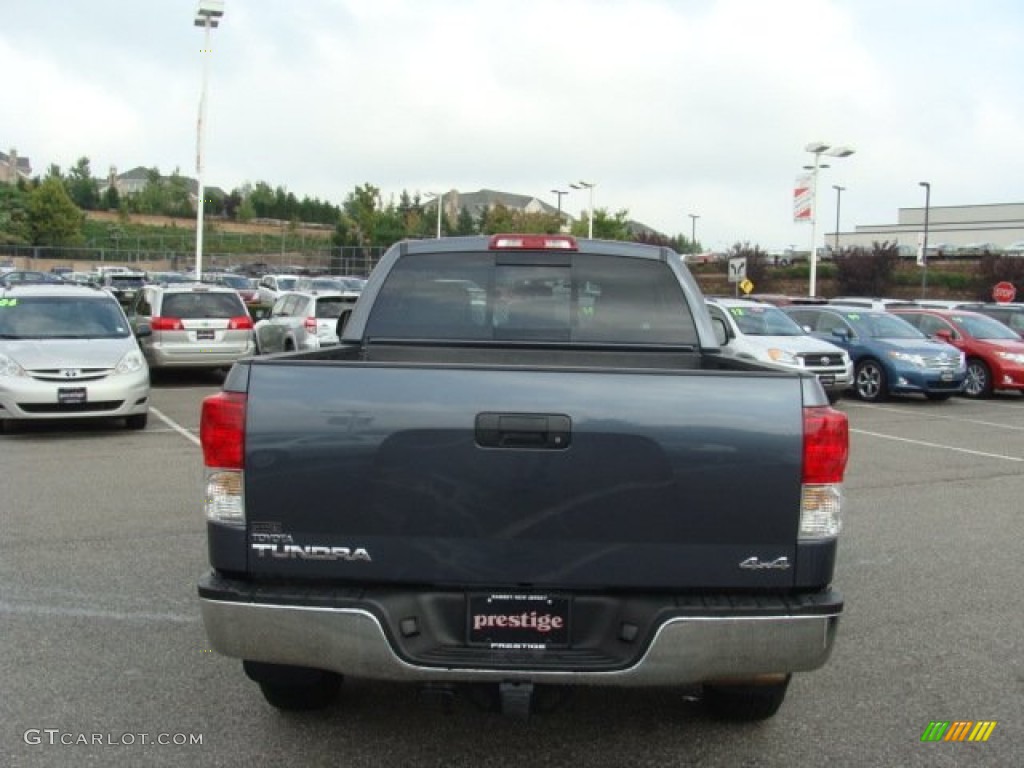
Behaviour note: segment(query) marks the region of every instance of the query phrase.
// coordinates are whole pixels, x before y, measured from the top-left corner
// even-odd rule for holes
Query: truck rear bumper
[[[525,679],[548,683],[617,686],[682,685],[712,680],[739,679],[812,670],[823,666],[831,653],[843,601],[836,591],[816,594],[804,610],[790,601],[779,601],[788,607],[776,612],[751,608],[751,599],[731,600],[732,607],[717,606],[715,610],[678,607],[660,613],[643,642],[638,640],[621,663],[607,667],[579,661],[570,650],[553,663],[547,652],[488,651],[461,657],[457,647],[448,655],[441,651],[426,659],[405,653],[403,642],[380,617],[380,604],[372,600],[347,600],[355,605],[312,605],[260,600],[261,589],[243,597],[236,588],[219,592],[210,585],[222,580],[212,574],[200,584],[202,618],[213,649],[224,655],[247,660],[329,670],[354,677],[411,682],[478,682]]]

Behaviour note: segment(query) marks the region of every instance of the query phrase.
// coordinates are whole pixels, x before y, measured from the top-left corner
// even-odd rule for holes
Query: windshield
[[[745,306],[741,307],[728,307],[727,311],[731,314],[740,331],[744,334],[754,336],[801,336],[806,335],[804,330],[790,317],[776,307]]]
[[[887,339],[927,339],[924,334],[908,322],[894,315],[884,312],[847,312],[842,315],[856,328],[858,334],[872,338]]]
[[[22,339],[70,339],[121,338],[129,335],[129,329],[119,306],[111,299],[64,297],[23,297],[0,300],[0,338],[13,340]]]
[[[292,290],[295,286],[298,278],[278,278],[278,290]]]
[[[987,316],[975,315],[959,315],[953,317],[952,321],[967,334],[977,339],[988,339],[1021,340],[1021,336],[1016,332],[1002,323]]]

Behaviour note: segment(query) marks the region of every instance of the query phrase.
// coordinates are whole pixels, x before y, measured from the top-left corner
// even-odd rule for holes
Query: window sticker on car
[[[17,305],[18,301],[15,297],[10,299],[0,299],[0,307],[12,307]]]
[[[744,313],[744,309],[740,307],[735,307],[730,309],[731,314],[735,316],[742,316]]]

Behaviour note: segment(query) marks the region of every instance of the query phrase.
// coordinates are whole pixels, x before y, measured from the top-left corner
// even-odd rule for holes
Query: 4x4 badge
[[[785,570],[791,567],[787,556],[782,556],[774,560],[760,561],[758,557],[751,557],[746,559],[739,564],[739,567],[743,569],[776,569]]]

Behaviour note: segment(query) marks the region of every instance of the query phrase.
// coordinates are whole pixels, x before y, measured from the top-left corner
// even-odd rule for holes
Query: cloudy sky
[[[595,207],[618,211],[668,234],[690,234],[695,213],[697,238],[712,249],[745,240],[770,249],[809,246],[810,225],[792,223],[793,180],[813,158],[804,148],[811,141],[854,147],[855,154],[819,174],[819,235],[835,230],[836,184],[842,187],[842,228],[895,222],[898,207],[924,206],[923,179],[932,183],[932,206],[1024,201],[1024,4],[1018,0],[310,0],[226,0],[222,25],[211,34],[212,53],[202,54],[203,32],[192,25],[197,0],[0,0],[0,72],[4,73],[0,147],[29,157],[38,175],[53,162],[66,169],[87,155],[97,176],[142,165],[194,176],[203,55],[209,56],[206,183],[228,189],[259,180],[340,204],[355,186],[371,182],[389,198],[402,192],[491,189],[532,195],[556,205],[554,190],[579,180],[593,181]],[[563,208],[578,216],[587,206],[586,192],[563,197]]]

